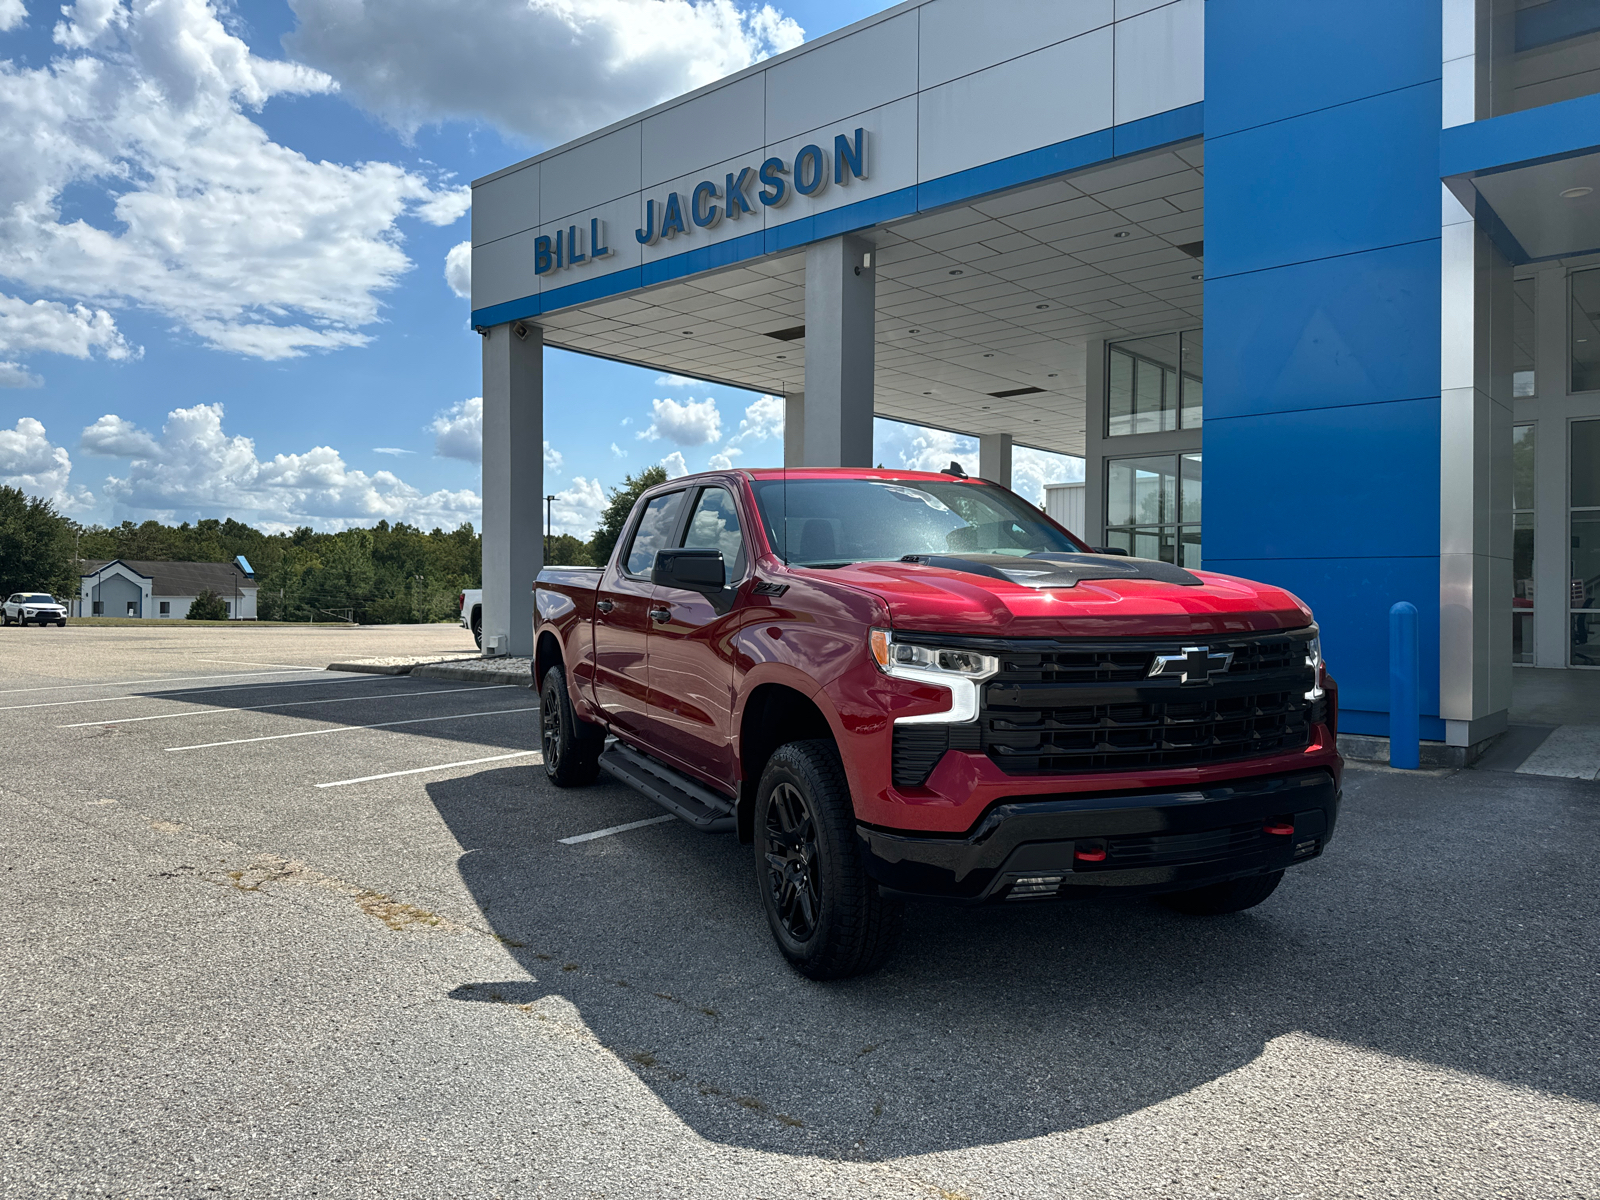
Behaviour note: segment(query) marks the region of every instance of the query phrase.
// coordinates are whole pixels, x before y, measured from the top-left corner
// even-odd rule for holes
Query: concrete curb
[[[394,665],[386,664],[372,664],[356,662],[329,663],[326,670],[378,674],[395,676],[400,675],[409,675],[414,668],[409,664]]]
[[[510,685],[531,688],[532,682],[530,670],[490,670],[446,664],[420,664],[408,670],[413,678],[427,678],[500,685]]]

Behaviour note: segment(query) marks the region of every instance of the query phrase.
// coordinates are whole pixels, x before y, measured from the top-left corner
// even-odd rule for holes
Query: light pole
[[[556,497],[552,494],[545,497],[547,504],[547,515],[544,552],[545,563],[548,565],[551,552],[551,544],[553,533],[553,502]]]

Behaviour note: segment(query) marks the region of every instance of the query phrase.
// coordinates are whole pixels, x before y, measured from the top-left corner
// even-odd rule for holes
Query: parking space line
[[[210,743],[164,748],[169,753],[303,737],[413,724],[537,711],[537,705],[509,709],[462,713],[431,717],[415,718],[362,725],[341,726],[328,729],[297,731],[290,733],[229,740]]]
[[[372,682],[373,676],[352,676],[348,677],[330,678],[302,681],[264,684],[233,684],[210,688],[170,690],[63,701],[38,702],[19,705],[0,706],[0,712],[34,709],[42,707],[57,707],[112,702],[189,696],[228,690],[264,690],[291,687],[315,686],[340,683]]]
[[[319,789],[331,788],[422,773],[437,771],[478,764],[541,754],[541,751],[527,750],[430,766],[390,772],[343,780],[316,784]]]
[[[178,677],[163,677],[122,681],[104,681],[57,685],[43,685],[35,687],[10,689],[0,689],[0,695],[4,695],[51,690],[62,690],[99,687],[131,687],[163,683],[200,681],[283,674],[284,669],[238,673],[215,673],[202,676]],[[286,668],[296,672],[307,668]]]
[[[520,685],[504,684],[500,685],[473,685],[461,688],[435,689],[419,689],[371,694],[353,697],[339,697],[313,700],[276,702],[272,704],[235,707],[212,706],[199,710],[125,718],[116,718],[56,726],[65,729],[130,723],[154,720],[205,716],[239,712],[254,712],[287,707],[301,707],[377,699],[381,700],[398,697],[446,695],[464,691],[476,691],[514,687]]]
[[[636,821],[566,838],[558,839],[559,844],[573,845],[644,827],[670,822],[677,820],[675,816],[668,814],[662,816]]]
[[[283,670],[304,671],[323,671],[325,667],[311,667],[299,665],[275,664],[253,662],[245,660],[225,660],[197,659],[193,661],[235,665],[247,665],[279,668]]]

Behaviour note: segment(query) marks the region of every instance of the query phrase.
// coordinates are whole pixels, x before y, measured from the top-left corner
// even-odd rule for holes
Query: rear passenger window
[[[678,510],[685,493],[679,491],[658,496],[649,501],[633,535],[623,567],[629,575],[648,576],[653,567],[657,551],[670,547],[676,530]]]
[[[729,585],[740,579],[745,569],[745,553],[738,513],[731,495],[725,488],[709,487],[701,491],[686,531],[683,547],[695,549],[715,549],[721,551]]]

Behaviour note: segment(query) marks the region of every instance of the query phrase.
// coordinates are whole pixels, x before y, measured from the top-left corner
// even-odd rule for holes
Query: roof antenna
[[[964,479],[969,477],[958,461],[952,460],[947,468],[943,469],[940,473]]]

